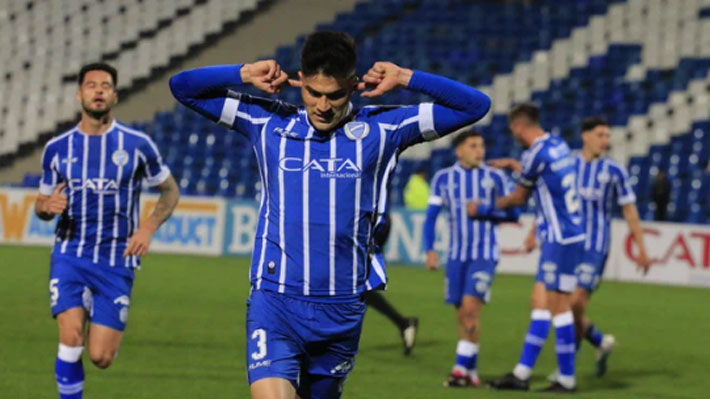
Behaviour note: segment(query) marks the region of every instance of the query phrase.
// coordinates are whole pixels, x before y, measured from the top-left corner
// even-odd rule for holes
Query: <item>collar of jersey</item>
[[[535,139],[530,147],[541,141],[543,141],[548,139],[551,137],[550,133],[547,133],[547,132]]]
[[[345,124],[353,119],[354,115],[354,108],[352,102],[349,102],[347,111],[344,116],[333,130],[326,132],[317,130],[311,123],[308,117],[305,107],[300,107],[298,112],[299,116],[299,121],[306,124],[308,127],[308,131],[305,136],[299,134],[299,138],[305,138],[320,141],[326,141],[341,128]]]
[[[116,128],[117,121],[114,117],[111,124],[107,130],[101,134],[96,135],[94,134],[89,134],[85,132],[84,132],[79,128],[80,124],[81,123],[77,123],[76,127],[76,131],[81,134],[86,136],[93,137],[100,137],[105,134],[107,134],[111,132]]]
[[[467,172],[472,171],[476,169],[482,169],[484,165],[480,165],[477,167],[473,167],[469,169],[467,169],[461,165],[459,161],[458,161],[453,164],[454,168],[462,171]]]

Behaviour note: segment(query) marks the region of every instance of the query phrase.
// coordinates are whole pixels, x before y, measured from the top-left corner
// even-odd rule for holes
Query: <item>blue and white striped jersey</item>
[[[138,227],[139,219],[139,197],[143,180],[149,186],[159,185],[170,176],[170,171],[163,163],[157,147],[147,135],[114,121],[108,130],[100,135],[89,135],[80,131],[78,126],[50,140],[45,146],[42,161],[43,172],[39,189],[40,194],[51,195],[58,184],[66,182],[67,208],[58,221],[53,252],[91,259],[94,263],[131,269],[139,266],[139,257],[132,256],[124,258],[123,254],[129,238]]]
[[[577,180],[577,188],[582,201],[582,212],[586,226],[585,249],[607,254],[609,250],[611,229],[610,224],[614,202],[620,206],[636,203],[636,197],[630,182],[626,168],[607,156],[602,157],[586,162],[580,152],[576,152],[575,156],[576,166],[578,175]]]
[[[489,206],[493,206],[497,198],[510,194],[512,182],[502,171],[485,165],[476,168],[466,169],[458,163],[437,172],[432,179],[428,210],[424,230],[424,251],[433,250],[436,218],[441,208],[445,207],[448,212],[448,220],[450,229],[448,259],[457,261],[480,260],[499,260],[500,252],[497,236],[498,222],[508,220],[516,220],[519,214],[516,208],[504,212],[499,211],[487,218],[472,218],[467,214],[466,203],[476,201]]]
[[[546,134],[534,142],[522,155],[522,168],[519,183],[527,188],[534,189],[536,202],[536,210],[538,217],[538,235],[542,241],[566,244],[583,241],[585,236],[580,197],[577,191],[577,177],[576,162],[567,144],[559,137]]]
[[[483,93],[454,81],[420,72],[414,72],[409,88],[433,95],[437,99],[450,95],[442,101],[445,105],[426,103],[413,106],[370,106],[357,110],[351,107],[349,114],[333,132],[319,132],[311,126],[305,110],[279,101],[255,97],[230,90],[241,84],[239,69],[241,65],[207,67],[179,73],[171,78],[171,88],[178,101],[245,136],[251,143],[259,165],[263,188],[250,274],[252,287],[327,302],[351,300],[365,290],[370,267],[369,256],[372,232],[382,204],[386,203],[387,178],[396,164],[397,155],[407,147],[427,139],[434,139],[481,118],[487,112],[490,102]]]

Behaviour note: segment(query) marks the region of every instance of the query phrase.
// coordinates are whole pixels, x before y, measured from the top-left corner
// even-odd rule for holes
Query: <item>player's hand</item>
[[[43,203],[41,211],[45,213],[53,215],[62,214],[65,210],[67,206],[67,197],[63,192],[66,187],[66,183],[64,182],[56,187],[54,191]]]
[[[283,85],[289,81],[288,76],[281,68],[275,60],[265,60],[243,65],[240,71],[242,82],[252,85],[260,90],[270,94],[275,94],[280,92]]]
[[[646,254],[645,250],[641,250],[638,259],[636,260],[637,268],[640,272],[641,271],[644,276],[648,274],[650,268],[652,263],[651,259]]]
[[[381,96],[390,91],[399,87],[407,87],[411,78],[413,71],[410,69],[403,68],[391,62],[376,62],[363,77],[361,82],[358,84],[357,89],[362,91],[359,95],[366,98],[372,98]]]
[[[476,217],[478,213],[478,206],[480,203],[480,201],[471,201],[466,204],[466,206],[467,214],[472,218]]]
[[[520,172],[522,168],[520,163],[518,160],[511,158],[503,158],[499,159],[494,159],[487,162],[490,165],[497,168],[511,170],[516,172]]]
[[[129,239],[128,244],[123,254],[124,257],[131,256],[142,256],[146,254],[152,241],[152,236],[157,229],[157,227],[147,221],[139,227]]]
[[[523,243],[525,252],[528,253],[532,252],[536,247],[537,246],[536,237],[533,231],[531,233],[527,235]]]
[[[439,266],[439,256],[437,252],[433,250],[429,250],[426,254],[426,266],[428,270],[434,271],[438,270]]]

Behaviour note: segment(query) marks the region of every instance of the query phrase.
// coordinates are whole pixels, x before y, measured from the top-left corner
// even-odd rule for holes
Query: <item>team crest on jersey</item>
[[[491,189],[493,188],[495,184],[492,178],[491,178],[487,176],[483,178],[481,182],[481,187],[483,187],[485,189]]]
[[[605,183],[609,182],[610,178],[611,178],[608,172],[604,171],[603,171],[598,174],[597,179],[600,183]]]
[[[370,129],[369,125],[364,122],[350,122],[345,125],[344,130],[347,137],[355,141],[364,139],[369,133]]]
[[[121,167],[127,164],[129,159],[129,155],[128,154],[125,150],[121,149],[114,151],[112,155],[112,159],[113,163],[119,167]]]

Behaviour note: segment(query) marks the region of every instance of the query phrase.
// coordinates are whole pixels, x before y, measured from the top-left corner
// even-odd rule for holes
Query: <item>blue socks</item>
[[[585,332],[585,338],[596,348],[600,347],[603,337],[603,333],[599,330],[598,330],[594,324],[590,324],[587,328]]]
[[[55,372],[60,399],[82,399],[84,380],[84,372],[81,360],[81,354],[84,347],[70,347],[59,343],[58,353],[55,365]]]
[[[523,380],[529,379],[533,368],[544,344],[547,338],[549,331],[551,316],[549,310],[534,309],[531,314],[531,321],[529,329],[525,339],[522,353],[520,359],[513,372],[516,377]],[[572,338],[574,343],[574,335]]]
[[[553,317],[552,321],[555,327],[556,337],[556,344],[555,348],[558,360],[559,374],[558,382],[567,388],[574,388],[576,384],[575,377],[575,361],[576,349],[574,323],[572,311],[568,311],[557,315]]]
[[[463,374],[473,376],[477,375],[477,364],[478,344],[464,340],[459,340],[457,345],[456,354],[456,362],[453,371],[457,371]]]

